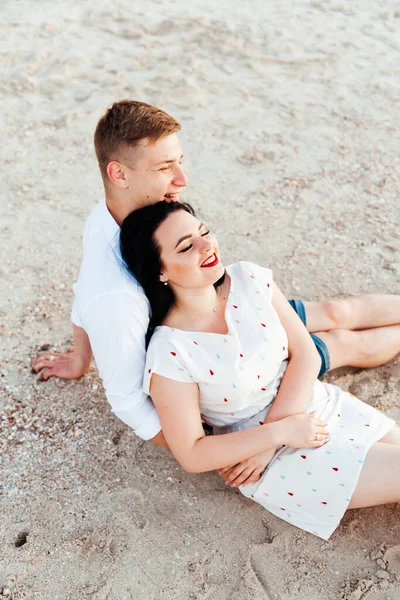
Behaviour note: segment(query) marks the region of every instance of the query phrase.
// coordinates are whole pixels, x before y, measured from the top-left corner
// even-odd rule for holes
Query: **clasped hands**
[[[296,448],[316,448],[322,446],[328,442],[329,435],[326,429],[326,424],[315,418],[314,413],[293,415],[280,420],[282,444]],[[243,461],[235,465],[219,469],[220,474],[227,484],[231,487],[236,487],[253,483],[259,480],[277,450],[278,446],[274,446]],[[266,418],[265,425],[269,422]]]

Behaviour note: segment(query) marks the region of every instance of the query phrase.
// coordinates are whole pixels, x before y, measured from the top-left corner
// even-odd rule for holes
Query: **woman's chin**
[[[220,261],[217,266],[212,269],[212,274],[213,284],[217,283],[224,275],[225,273],[225,269],[222,263]]]

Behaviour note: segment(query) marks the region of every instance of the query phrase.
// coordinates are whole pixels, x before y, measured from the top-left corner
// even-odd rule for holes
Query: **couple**
[[[170,448],[187,470],[220,469],[225,480],[234,485],[251,484],[241,488],[247,495],[254,485],[263,495],[263,502],[272,512],[276,497],[267,503],[268,476],[277,477],[275,464],[289,465],[289,472],[298,473],[293,461],[298,453],[292,447],[316,447],[326,442],[325,420],[335,449],[339,430],[358,429],[352,420],[356,400],[316,381],[317,374],[342,365],[373,366],[387,361],[399,352],[399,297],[378,295],[321,303],[292,302],[293,311],[272,282],[270,272],[245,262],[229,267],[225,277],[218,249],[213,260],[209,254],[216,245],[192,215],[188,206],[178,204],[182,188],[187,184],[178,137],[179,124],[163,111],[139,102],[123,101],[114,104],[99,122],[95,134],[95,148],[105,187],[106,201],[95,207],[85,227],[83,260],[75,292],[73,313],[74,351],[64,354],[47,353],[37,358],[33,366],[46,380],[50,375],[76,379],[88,369],[93,351],[108,399],[118,417],[133,428],[140,437]],[[343,483],[349,494],[357,487],[349,505],[353,507],[397,501],[400,495],[392,470],[400,468],[400,433],[393,423],[369,407],[362,405],[372,421],[357,441],[358,462],[371,446],[365,464],[359,461],[353,471],[345,462],[331,467],[337,475],[343,469],[349,479],[336,481],[340,492]],[[121,259],[119,233],[123,221],[134,209],[150,210],[143,218],[136,212],[128,220],[144,218],[143,227],[154,227],[154,234],[135,252],[146,268],[135,272],[135,257],[128,259],[130,242],[133,248],[137,242],[130,237],[124,247],[125,261],[143,287],[137,285]],[[279,517],[288,512],[293,523],[328,538],[344,511],[342,498],[327,524],[318,512],[316,524],[307,525],[312,510],[308,505],[293,507],[292,512],[281,501]],[[159,277],[163,267],[169,280],[158,285],[156,297],[150,300],[153,316],[150,326],[164,325],[155,333],[147,360],[155,360],[155,365],[147,367],[143,390],[143,374],[146,357],[145,338],[149,323],[149,302],[142,289],[149,293],[143,276]],[[171,278],[163,261],[150,264],[147,247],[160,232],[164,231],[173,273]],[[316,458],[334,450],[319,449],[300,453],[300,461],[313,460],[314,472],[308,467],[304,474],[315,473],[321,488],[326,463]],[[254,430],[204,438],[195,391],[200,389],[200,405],[204,421],[214,425],[218,434],[258,424]],[[171,396],[184,399],[174,386],[184,386],[185,402],[179,405],[179,436],[171,431]],[[190,331],[200,333],[206,340],[201,356],[193,359],[185,345]],[[234,399],[227,398],[226,382],[211,364],[205,373],[206,356],[224,362],[224,375],[230,374]],[[157,321],[157,298],[164,299],[161,288],[176,304]],[[177,344],[180,351],[171,350],[163,365],[157,367],[157,344]],[[202,268],[190,262],[193,248],[198,258],[203,249],[214,265]],[[332,410],[327,409],[329,403],[343,405],[345,422],[338,424]],[[251,317],[260,312],[264,320],[257,319],[264,337],[257,337]],[[242,304],[226,304],[229,292],[242,296]],[[168,211],[158,224],[152,211],[162,206]],[[350,451],[342,434],[338,460]],[[322,488],[333,495],[319,502],[338,503],[333,490]],[[263,301],[256,305],[247,278],[257,286],[252,292]],[[226,338],[224,356],[215,345]],[[188,266],[175,260],[175,256],[189,258]],[[260,347],[259,358],[266,361],[265,367],[257,363],[256,354]],[[310,338],[300,320],[317,336]],[[316,411],[317,418],[303,415],[304,411]],[[164,247],[158,239],[152,254]],[[177,232],[181,235],[173,242],[169,237]],[[157,409],[146,394],[150,390]],[[279,473],[279,481],[285,481],[286,473]],[[252,354],[235,352],[243,347]],[[243,310],[240,318],[230,312]],[[191,341],[197,352],[199,341]],[[278,353],[275,344],[283,342]],[[170,364],[173,358],[183,364]],[[197,405],[197,420],[192,412]],[[156,373],[150,380],[148,370]],[[158,201],[154,208],[145,207]],[[262,474],[273,456],[270,467]],[[252,495],[259,501],[256,489]]]

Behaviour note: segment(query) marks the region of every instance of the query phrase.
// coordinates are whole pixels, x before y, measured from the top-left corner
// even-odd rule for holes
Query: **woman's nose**
[[[200,237],[201,243],[201,251],[202,253],[206,253],[208,251],[212,248],[212,245],[210,240],[204,237]]]

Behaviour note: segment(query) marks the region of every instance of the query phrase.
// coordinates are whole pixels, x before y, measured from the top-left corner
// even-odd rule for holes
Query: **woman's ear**
[[[159,281],[162,283],[167,284],[168,280],[168,278],[166,274],[166,273],[161,272],[159,277]]]

